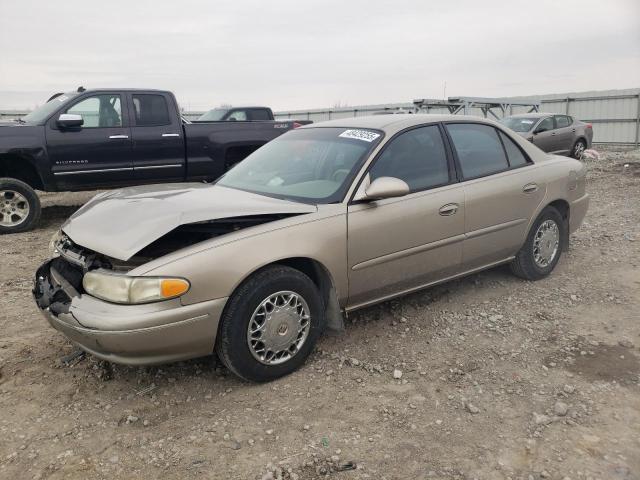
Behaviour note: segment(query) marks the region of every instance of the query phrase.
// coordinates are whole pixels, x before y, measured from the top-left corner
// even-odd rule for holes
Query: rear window
[[[503,142],[508,158],[510,166],[515,167],[525,165],[528,163],[526,158],[518,146],[506,135],[501,132],[498,132]]]
[[[476,124],[448,124],[447,129],[453,142],[464,178],[474,178],[499,172],[507,169],[508,165],[504,150],[500,141],[496,130],[491,126]]]
[[[166,99],[163,95],[149,94],[134,94],[133,99],[135,118],[135,124],[138,126],[154,126],[169,125],[171,122]]]
[[[271,120],[268,110],[264,109],[254,109],[250,111],[251,119],[256,121]]]
[[[558,115],[560,116],[556,116],[556,124],[557,128],[561,128],[568,127],[570,124],[569,117],[562,115]]]

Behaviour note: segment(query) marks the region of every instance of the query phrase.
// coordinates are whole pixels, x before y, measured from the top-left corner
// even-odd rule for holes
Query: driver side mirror
[[[57,126],[62,129],[67,128],[81,127],[83,125],[84,121],[81,115],[75,114],[69,114],[65,113],[60,115],[56,122]]]
[[[365,190],[365,195],[363,199],[371,201],[376,200],[380,200],[388,198],[402,197],[410,193],[410,188],[407,183],[400,179],[393,177],[379,177],[372,182]]]
[[[542,126],[538,126],[534,131],[533,133],[536,134],[545,132],[549,130],[547,127]]]

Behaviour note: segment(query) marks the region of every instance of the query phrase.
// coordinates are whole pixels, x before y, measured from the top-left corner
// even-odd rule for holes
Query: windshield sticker
[[[380,134],[373,132],[365,130],[346,130],[339,135],[339,137],[345,138],[362,140],[370,143],[380,137]]]

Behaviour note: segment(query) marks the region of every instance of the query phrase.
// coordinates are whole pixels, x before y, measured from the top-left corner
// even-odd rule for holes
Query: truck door
[[[129,98],[130,109],[132,113],[132,144],[134,176],[139,183],[144,183],[161,181],[182,180],[185,176],[185,152],[182,123],[175,102],[168,94],[159,92],[155,93],[130,93]]]
[[[47,148],[52,169],[58,188],[71,190],[108,185],[132,183],[133,169],[130,133],[126,104],[121,94],[102,92],[80,98],[59,114],[65,113],[81,115],[84,123],[81,127],[61,128],[57,125],[58,113],[48,122],[46,129]]]

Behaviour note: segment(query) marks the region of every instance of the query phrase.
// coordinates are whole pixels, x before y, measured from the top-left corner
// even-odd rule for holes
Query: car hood
[[[111,191],[99,194],[82,207],[63,224],[62,230],[73,242],[81,246],[114,258],[125,261],[154,241],[181,225],[227,218],[274,214],[301,214],[317,212],[317,206],[288,201],[215,185],[194,183],[144,186]]]

